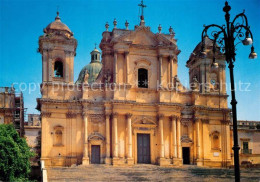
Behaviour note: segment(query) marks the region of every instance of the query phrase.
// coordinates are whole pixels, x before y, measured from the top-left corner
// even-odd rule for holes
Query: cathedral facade
[[[42,55],[42,97],[37,100],[42,119],[42,143],[41,160],[48,166],[58,166],[85,165],[96,163],[115,165],[134,165],[140,163],[156,164],[161,166],[191,164],[202,166],[225,167],[231,165],[231,139],[230,122],[226,91],[225,64],[224,56],[219,52],[216,56],[217,67],[212,66],[212,41],[205,36],[205,49],[201,52],[201,43],[197,45],[187,62],[189,70],[190,88],[184,87],[179,80],[177,72],[179,50],[174,32],[170,26],[169,34],[162,33],[159,25],[158,33],[154,33],[145,25],[144,16],[141,16],[140,24],[135,26],[134,30],[129,30],[127,21],[124,29],[117,28],[117,20],[113,21],[114,28],[109,32],[109,24],[104,25],[106,29],[102,35],[102,39],[99,45],[101,52],[96,49],[91,53],[91,64],[83,68],[76,83],[74,83],[74,58],[76,54],[77,42],[71,31],[61,20],[58,14],[54,21],[44,29],[44,34],[39,39],[39,51]]]

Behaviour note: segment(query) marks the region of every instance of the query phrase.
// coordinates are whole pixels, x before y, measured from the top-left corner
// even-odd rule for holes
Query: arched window
[[[63,65],[62,61],[58,61],[60,60],[56,61],[55,60],[54,69],[54,76],[57,77],[63,77]]]
[[[148,70],[143,68],[139,68],[141,69],[138,69],[138,87],[141,88],[148,88]]]
[[[56,130],[55,133],[55,145],[62,145],[62,131],[60,130]]]

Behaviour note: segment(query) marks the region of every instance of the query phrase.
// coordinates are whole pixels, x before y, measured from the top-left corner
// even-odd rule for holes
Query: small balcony
[[[241,149],[241,153],[244,154],[252,154],[252,149]]]

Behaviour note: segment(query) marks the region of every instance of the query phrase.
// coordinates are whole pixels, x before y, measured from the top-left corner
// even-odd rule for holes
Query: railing
[[[242,149],[241,152],[243,154],[252,154],[252,149]]]

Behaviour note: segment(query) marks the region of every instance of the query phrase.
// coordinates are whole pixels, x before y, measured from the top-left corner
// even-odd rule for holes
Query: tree
[[[29,159],[33,156],[34,156],[34,153],[30,151],[30,149],[26,142],[25,138],[21,138],[13,126],[13,125],[0,124],[0,177],[0,181],[27,181],[31,170],[30,163]]]

